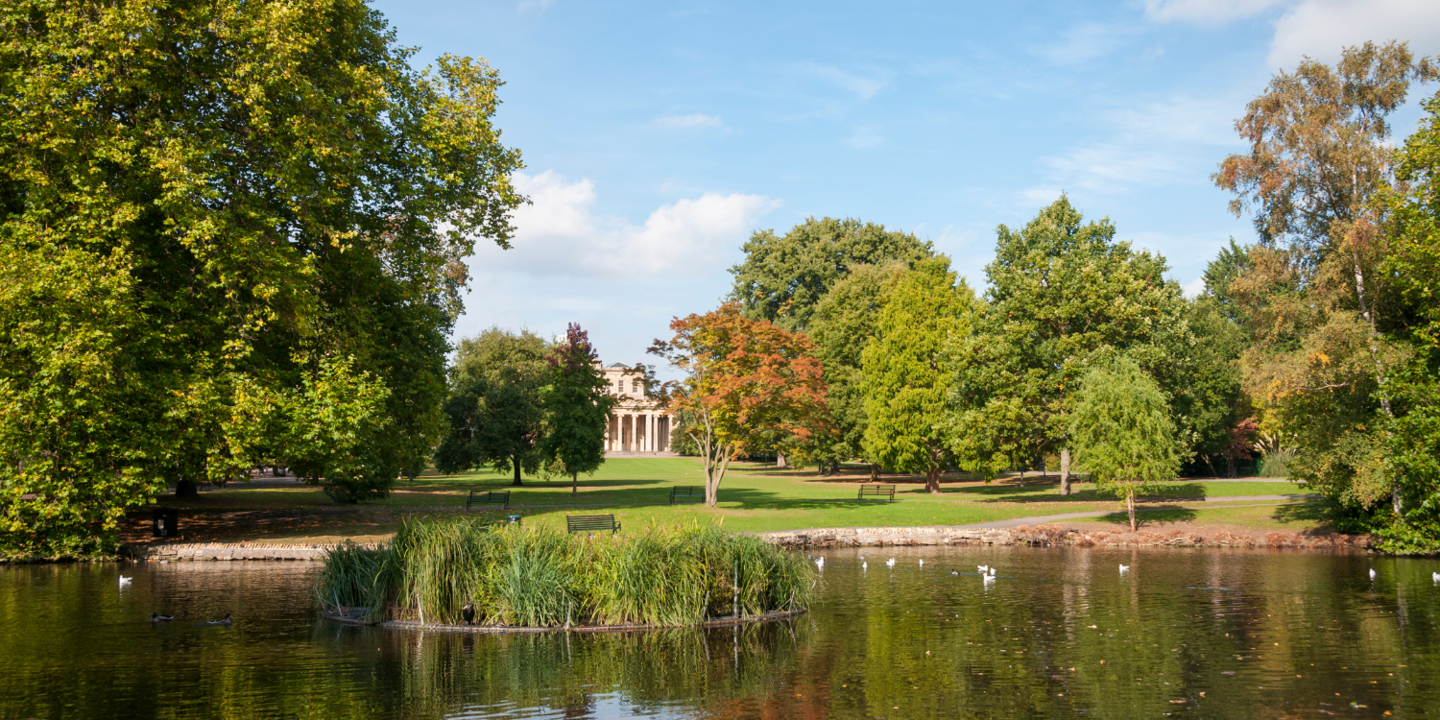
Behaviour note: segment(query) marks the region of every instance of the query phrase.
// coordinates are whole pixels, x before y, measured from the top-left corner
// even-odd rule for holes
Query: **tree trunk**
[[[177,482],[175,493],[176,498],[198,497],[198,488],[196,483],[192,481],[186,481],[182,480]]]
[[[521,471],[520,461],[518,455],[512,456],[513,476],[513,486],[522,486]]]
[[[1071,459],[1069,450],[1066,448],[1061,450],[1060,459],[1060,495],[1068,495],[1071,493],[1070,480],[1070,471]]]
[[[873,483],[878,483],[880,479],[880,465],[876,463],[872,463],[870,466],[870,481]]]
[[[1127,509],[1129,517],[1130,529],[1132,533],[1137,531],[1137,526],[1135,514],[1135,492],[1132,486],[1126,492]]]
[[[578,472],[572,472],[572,494],[578,493]]]
[[[926,490],[932,494],[941,494],[939,479],[940,475],[940,467],[933,465],[927,469],[926,480]]]
[[[779,469],[784,469],[788,468],[787,462],[785,457],[783,453],[777,451],[776,468]]]

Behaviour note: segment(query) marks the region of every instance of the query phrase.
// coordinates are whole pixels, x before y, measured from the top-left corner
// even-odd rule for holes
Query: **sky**
[[[1255,237],[1248,218],[1234,218],[1210,176],[1224,156],[1245,150],[1232,125],[1277,70],[1292,70],[1303,56],[1333,63],[1346,45],[1402,39],[1418,54],[1440,55],[1440,2],[1430,0],[1137,0],[1133,2],[705,2],[380,0],[373,2],[422,66],[444,53],[485,58],[505,80],[496,121],[506,145],[520,149],[526,166],[513,180],[531,202],[516,211],[512,250],[481,242],[470,261],[471,289],[454,340],[497,326],[555,337],[574,321],[587,330],[605,362],[656,362],[644,352],[654,338],[667,338],[670,319],[715,308],[729,290],[744,241],[758,229],[782,233],[809,216],[858,218],[930,240],[971,284],[983,290],[998,225],[1021,226],[1063,193],[1090,219],[1110,218],[1122,239],[1166,257],[1172,279],[1197,294],[1203,269],[1230,237],[1245,244]],[[1438,90],[1425,85],[1391,119],[1399,143],[1422,117],[1417,103]]]

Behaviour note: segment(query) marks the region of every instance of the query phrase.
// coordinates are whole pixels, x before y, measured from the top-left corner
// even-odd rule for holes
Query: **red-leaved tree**
[[[664,358],[686,375],[667,394],[670,409],[691,412],[696,421],[688,430],[699,447],[704,460],[707,506],[715,507],[719,485],[731,461],[761,439],[785,434],[806,441],[816,432],[828,432],[829,425],[825,402],[826,390],[821,364],[813,355],[816,346],[802,333],[790,333],[766,321],[742,317],[738,303],[730,302],[709,313],[673,319],[670,327],[675,336],[669,341],[656,340],[648,352]]]

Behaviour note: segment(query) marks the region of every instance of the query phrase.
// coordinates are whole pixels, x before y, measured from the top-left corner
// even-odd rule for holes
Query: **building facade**
[[[612,412],[605,447],[607,456],[630,455],[670,455],[671,418],[666,410],[656,401],[648,396],[640,375],[630,367],[616,362],[603,368],[605,378],[610,385],[609,392],[619,400]]]

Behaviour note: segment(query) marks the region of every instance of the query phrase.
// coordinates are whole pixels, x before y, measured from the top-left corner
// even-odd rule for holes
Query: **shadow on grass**
[[[1044,503],[1091,503],[1116,499],[1113,494],[1101,491],[1093,485],[1079,490],[1074,485],[1070,495],[1061,495],[1055,492],[1054,486],[1047,487],[1028,484],[1022,487],[1016,485],[992,483],[987,485],[977,485],[949,490],[945,493],[975,498],[977,502]],[[1207,496],[1206,487],[1197,483],[1180,483],[1162,487],[1148,495],[1136,499],[1140,502],[1187,500],[1204,500]]]
[[[1137,508],[1136,517],[1137,529],[1143,530],[1147,525],[1157,523],[1192,522],[1198,517],[1198,512],[1192,509],[1180,507],[1167,507],[1163,508]],[[1128,512],[1118,512],[1096,518],[1095,522],[1120,525],[1128,529],[1129,523]]]
[[[1271,516],[1273,520],[1284,522],[1313,522],[1324,523],[1325,527],[1329,527],[1328,505],[1323,502],[1308,502],[1304,503],[1292,503],[1276,506]]]

